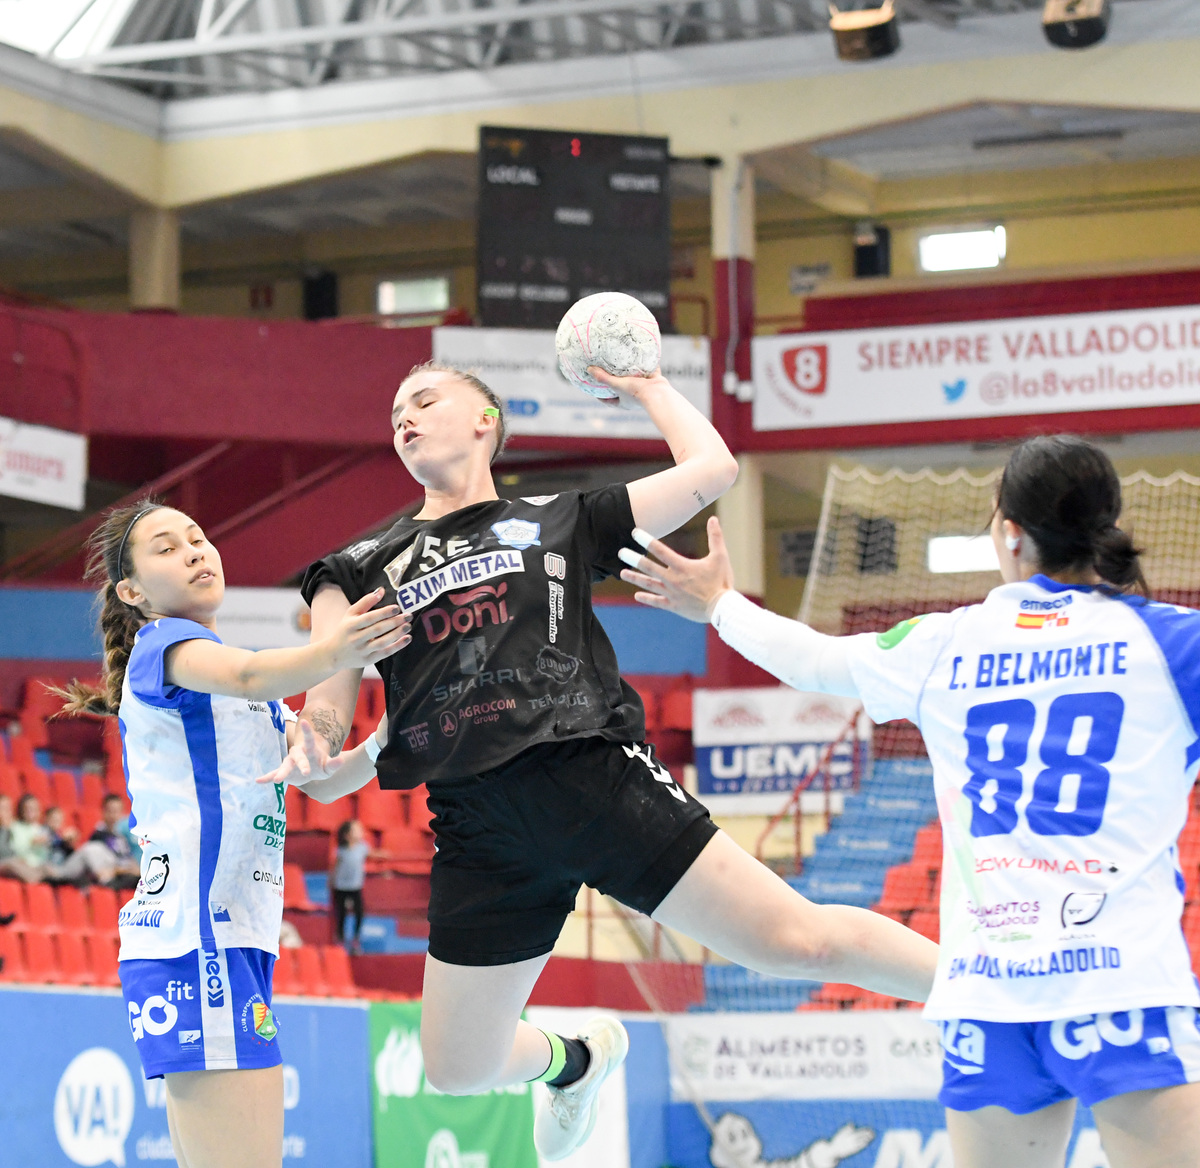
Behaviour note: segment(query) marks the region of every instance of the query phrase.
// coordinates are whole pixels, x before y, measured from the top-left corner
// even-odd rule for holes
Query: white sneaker
[[[543,1160],[554,1161],[564,1158],[588,1140],[595,1125],[598,1111],[598,1094],[603,1082],[625,1061],[629,1045],[627,1031],[618,1021],[608,1018],[598,1018],[589,1022],[576,1036],[588,1046],[591,1062],[582,1078],[562,1088],[547,1087],[546,1095],[538,1097],[535,1117],[534,1140],[537,1151]]]

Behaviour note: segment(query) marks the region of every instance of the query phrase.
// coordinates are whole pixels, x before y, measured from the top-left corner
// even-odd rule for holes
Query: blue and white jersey
[[[1088,587],[1063,585],[1041,576],[995,588],[982,604],[904,622],[888,633],[850,638],[849,667],[869,715],[878,723],[904,717],[919,725],[931,758],[944,842],[941,903],[941,955],[927,1016],[934,1019],[970,1018],[1001,1022],[1036,1022],[1140,1007],[1200,1005],[1180,922],[1184,890],[1176,849],[1200,755],[1200,613]]]
[[[177,957],[198,949],[255,948],[277,955],[283,904],[284,785],[258,784],[256,779],[276,768],[286,754],[285,720],[295,717],[282,704],[194,692],[164,681],[164,655],[174,645],[197,638],[221,642],[211,630],[184,618],[161,618],[139,630],[127,667],[119,712],[127,784],[132,805],[131,828],[142,842],[141,878],[135,896],[120,913],[121,960]]]

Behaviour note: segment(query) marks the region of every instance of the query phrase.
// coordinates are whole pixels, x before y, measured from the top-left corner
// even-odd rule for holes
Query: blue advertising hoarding
[[[174,1162],[166,1117],[164,1081],[144,1079],[121,996],[114,991],[0,988],[0,1162],[15,1168],[84,1168],[152,1162]],[[371,1152],[366,1005],[353,1003],[326,1003],[280,998],[273,1003],[284,1061],[285,1117],[284,1160],[330,1168],[370,1168]]]

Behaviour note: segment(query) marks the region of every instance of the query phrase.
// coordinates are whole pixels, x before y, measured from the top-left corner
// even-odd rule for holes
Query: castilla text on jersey
[[[524,563],[521,554],[515,550],[482,553],[448,564],[400,586],[396,592],[396,603],[402,613],[410,613],[426,607],[446,591],[514,572],[524,572]]]

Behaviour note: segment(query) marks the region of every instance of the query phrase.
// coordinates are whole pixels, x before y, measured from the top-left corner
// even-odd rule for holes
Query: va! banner
[[[426,1079],[420,1041],[420,1003],[372,1003],[369,1020],[375,1157],[376,1168],[539,1168],[533,1144],[533,1111],[529,1085],[524,1083],[476,1096],[448,1096],[437,1091]]]
[[[608,406],[570,385],[558,370],[554,332],[540,330],[439,327],[433,330],[433,359],[476,372],[504,400],[510,432],[517,435],[564,436],[578,438],[658,438],[658,432],[643,409],[620,409]],[[677,390],[707,417],[711,411],[711,391],[709,341],[707,337],[663,336],[662,372]]]
[[[848,720],[861,705],[856,699],[798,692],[788,687],[695,690],[693,694],[693,737],[699,798],[716,814],[772,814],[818,762],[826,748],[846,730]],[[831,790],[842,791],[852,786],[855,735],[861,752],[866,749],[871,725],[861,717],[854,736],[848,736],[835,747],[830,766]],[[812,787],[811,795],[802,796],[802,811],[816,811],[824,808],[824,781]],[[831,809],[837,812],[841,809],[839,794]]]
[[[1194,404],[1200,402],[1200,306],[1181,307],[755,337],[752,343],[754,396],[752,425],[759,431],[917,421],[936,421]]]

